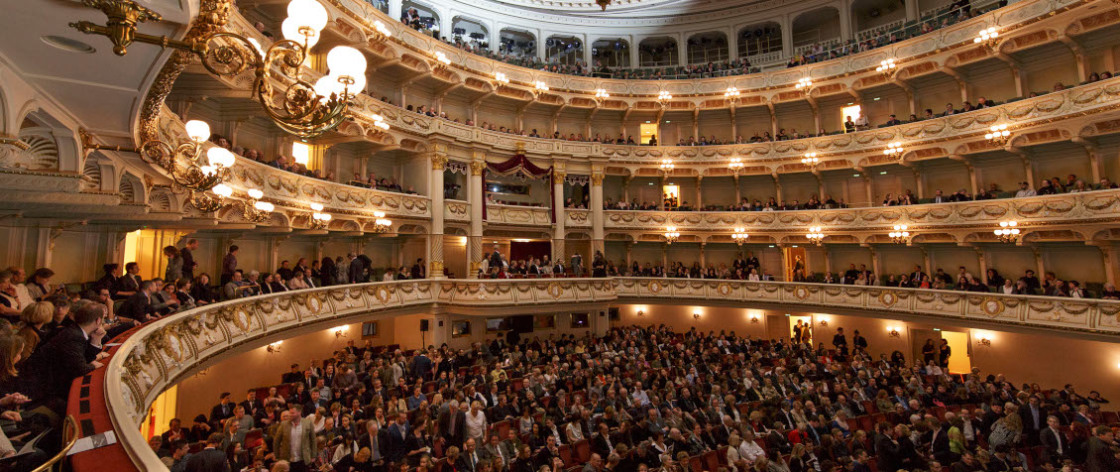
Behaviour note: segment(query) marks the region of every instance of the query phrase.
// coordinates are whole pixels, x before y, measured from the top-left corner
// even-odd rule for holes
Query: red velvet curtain
[[[487,172],[493,172],[501,176],[507,176],[520,173],[534,179],[548,178],[548,186],[550,193],[549,206],[551,209],[551,218],[553,223],[556,223],[557,212],[553,204],[555,200],[553,187],[551,184],[553,167],[543,168],[533,164],[524,154],[517,154],[508,160],[500,163],[488,163],[486,169]],[[486,206],[487,202],[485,197],[486,193],[486,171],[482,177],[482,208],[485,221],[487,212]]]

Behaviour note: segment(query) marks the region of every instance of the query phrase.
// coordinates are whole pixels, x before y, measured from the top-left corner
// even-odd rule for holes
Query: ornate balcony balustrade
[[[538,207],[522,206],[487,203],[485,208],[486,214],[486,221],[490,224],[496,224],[522,226],[552,226],[551,209],[546,207]]]
[[[418,280],[329,287],[235,300],[202,307],[158,320],[135,331],[115,349],[103,373],[104,398],[121,446],[140,470],[166,470],[140,433],[138,428],[158,394],[230,351],[262,346],[294,330],[330,326],[387,313],[429,313],[436,304],[447,314],[458,309],[513,307],[529,310],[563,311],[578,303],[703,303],[749,307],[775,306],[832,310],[906,319],[915,317],[994,326],[1022,326],[1076,333],[1112,339],[1120,333],[1120,301],[1093,300],[875,287],[796,283],[648,278],[567,279],[443,281]]]

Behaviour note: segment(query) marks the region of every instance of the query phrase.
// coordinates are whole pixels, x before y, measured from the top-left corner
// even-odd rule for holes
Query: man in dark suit
[[[407,413],[399,413],[396,422],[392,423],[388,428],[389,443],[388,452],[389,459],[393,462],[398,462],[404,458],[407,452],[406,447],[406,443],[410,429],[410,426],[407,420]]]
[[[180,250],[180,256],[183,262],[182,273],[182,277],[189,280],[194,280],[194,270],[199,264],[193,259],[193,251],[198,249],[199,244],[196,238],[190,238],[187,241],[183,249]],[[176,281],[169,281],[169,283],[173,283]]]
[[[840,355],[846,357],[848,354],[848,345],[847,340],[842,327],[838,327],[832,341],[833,346],[836,348]]]
[[[448,445],[455,446],[461,446],[465,435],[466,414],[460,408],[458,402],[452,400],[448,410],[440,414],[438,421],[438,433],[446,440]]]
[[[184,470],[188,472],[230,472],[230,467],[226,457],[226,454],[218,449],[222,442],[224,437],[222,433],[212,433],[207,440],[205,448],[198,453],[194,454],[187,460]]]
[[[226,419],[232,417],[234,413],[234,406],[230,392],[222,392],[220,396],[219,404],[215,405],[212,409],[210,416],[210,421],[213,423],[220,423]]]
[[[897,440],[892,437],[893,427],[888,423],[884,421],[879,423],[876,427],[877,433],[874,439],[874,449],[878,459],[878,468],[885,471],[897,471],[901,466],[901,457],[900,446]]]
[[[282,383],[286,383],[289,384],[293,383],[297,383],[301,381],[303,377],[303,373],[300,369],[299,364],[292,364],[290,367],[291,371],[282,375]]]
[[[103,366],[98,359],[106,329],[102,326],[103,304],[89,303],[77,307],[71,314],[72,323],[64,323],[54,335],[37,349],[28,360],[27,372],[32,374],[32,399],[37,395],[63,401],[63,406],[68,397],[72,380]]]
[[[495,428],[494,432],[489,437],[489,442],[481,448],[479,450],[480,458],[484,460],[492,460],[496,458],[500,459],[504,465],[512,458],[503,450],[500,438]]]
[[[1059,468],[1063,459],[1068,458],[1070,452],[1068,442],[1059,429],[1060,422],[1057,416],[1051,415],[1047,417],[1047,426],[1040,431],[1040,442],[1043,447],[1042,456],[1042,462]]]
[[[861,449],[854,454],[854,459],[851,464],[851,472],[872,472],[868,464],[870,460],[869,456],[866,450]]]
[[[428,358],[425,352],[421,351],[412,359],[411,372],[414,377],[419,377],[426,381],[431,380],[432,374],[432,362],[430,358]]]
[[[955,460],[954,453],[951,451],[949,441],[948,432],[944,424],[936,420],[932,420],[936,423],[932,433],[930,441],[931,447],[931,454],[938,462],[952,464]]]
[[[140,287],[138,291],[125,300],[117,312],[118,316],[132,319],[142,323],[150,320],[157,315],[151,299],[152,293],[156,290],[154,281],[149,280],[140,283]]]
[[[360,437],[358,443],[360,448],[368,448],[371,453],[371,461],[376,467],[385,460],[388,455],[390,441],[388,432],[379,428],[378,421],[366,421],[366,433]]]
[[[1094,430],[1094,437],[1090,438],[1088,445],[1088,450],[1086,460],[1086,468],[1087,472],[1114,472],[1120,470],[1120,461],[1113,449],[1116,445],[1113,432],[1110,426],[1106,425],[1099,425]]]
[[[1039,441],[1040,433],[1046,422],[1046,413],[1044,409],[1041,405],[1040,399],[1037,395],[1033,395],[1028,399],[1028,404],[1020,408],[1018,414],[1020,415],[1023,426],[1023,438],[1027,444],[1034,445]]]
[[[256,389],[249,389],[247,393],[246,400],[240,403],[239,406],[243,407],[246,415],[253,417],[257,416],[257,412],[263,410],[264,408],[263,404],[257,397]]]
[[[609,425],[604,422],[598,424],[598,433],[592,438],[591,445],[592,451],[601,455],[602,456],[608,456],[614,452],[614,446],[610,439]]]
[[[139,267],[136,262],[131,262],[125,265],[125,274],[118,278],[111,289],[113,299],[126,299],[139,291],[140,285],[142,281],[141,277],[137,274]]]

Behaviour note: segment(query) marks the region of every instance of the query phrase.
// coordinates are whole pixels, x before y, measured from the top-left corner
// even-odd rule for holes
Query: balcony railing
[[[100,384],[91,387],[104,390],[107,411],[119,442],[139,470],[167,470],[139,432],[139,426],[160,393],[200,369],[217,356],[261,346],[282,338],[291,330],[333,326],[385,311],[427,313],[433,303],[446,307],[518,307],[530,310],[570,310],[575,304],[646,303],[697,303],[764,308],[771,305],[884,315],[904,319],[916,316],[969,324],[1023,326],[1109,338],[1120,336],[1120,301],[967,293],[930,290],[798,283],[638,278],[440,281],[420,280],[328,287],[234,300],[201,307],[152,322],[132,332],[112,353]]]

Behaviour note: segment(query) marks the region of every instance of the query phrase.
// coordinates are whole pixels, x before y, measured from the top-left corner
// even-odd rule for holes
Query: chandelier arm
[[[254,44],[247,38],[239,34],[228,32],[217,32],[199,40],[202,47],[195,51],[199,57],[203,66],[214,75],[232,77],[238,75],[251,67],[259,71],[265,60],[258,48],[259,46]]]

